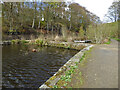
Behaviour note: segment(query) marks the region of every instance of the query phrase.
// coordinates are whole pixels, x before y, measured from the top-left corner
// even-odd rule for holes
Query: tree
[[[116,22],[118,20],[120,12],[119,8],[120,4],[120,1],[114,1],[110,7],[109,6],[108,12],[105,16],[109,18],[112,22]]]
[[[67,31],[79,32],[83,32],[84,29],[84,33],[86,32],[86,28],[87,28],[89,24],[93,23],[97,23],[99,20],[99,18],[95,15],[89,11],[84,7],[76,3],[57,2],[6,2],[4,3],[3,4],[3,30],[5,30],[5,33],[11,31],[9,30],[13,30],[19,32],[21,33],[19,34],[29,34],[33,32],[42,32],[42,30],[47,33],[46,32],[52,34],[53,37],[56,34],[62,35],[64,38],[67,34]],[[44,19],[44,20],[41,19],[45,18]],[[36,0],[31,0],[34,1]],[[81,31],[80,29],[81,27]],[[39,30],[40,28],[41,30]]]

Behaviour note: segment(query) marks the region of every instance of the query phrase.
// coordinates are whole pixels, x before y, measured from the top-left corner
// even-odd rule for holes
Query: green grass
[[[23,40],[20,41],[22,44],[29,43],[29,41]]]
[[[11,40],[11,43],[13,44],[17,44],[21,41],[19,40]]]
[[[70,66],[70,70],[69,70],[65,72],[65,76],[61,76],[61,80],[63,80],[67,82],[71,82],[71,74],[74,73],[74,70],[79,67],[76,65],[74,66]]]
[[[64,87],[67,87],[69,81],[70,83],[72,79],[72,76],[71,75],[75,73],[75,69],[79,68],[78,67],[78,65],[83,59],[84,61],[84,59],[86,55],[87,52],[88,54],[88,52],[87,50],[81,58],[80,57],[80,62],[75,62],[75,65],[73,66],[69,66],[70,68],[70,70],[65,71],[65,75],[62,75],[60,79],[62,83],[63,81],[62,85],[63,84]],[[59,85],[55,85],[54,88],[56,88],[61,87]],[[80,78],[80,83],[83,84],[82,78]],[[82,72],[80,72],[79,75],[82,76]]]
[[[42,45],[43,44],[43,40],[36,40],[35,43],[39,45]]]
[[[77,69],[79,69],[78,66],[81,62],[82,61],[86,58],[87,58],[88,54],[91,52],[92,48],[89,49],[91,50],[86,51],[80,59],[80,61],[79,62],[75,62],[75,65],[73,66],[69,66],[70,69],[66,71],[65,70],[65,75],[62,75],[60,79],[57,83],[58,84],[54,85],[54,88],[60,88],[61,86],[67,88],[71,88],[69,87],[69,83],[71,83],[72,79],[72,74],[73,76],[76,72],[74,71]],[[83,84],[82,73],[83,72],[79,72],[78,75],[80,75],[80,78],[79,78],[81,86]]]
[[[115,40],[116,40],[120,42],[120,39],[118,38],[111,38]]]
[[[14,44],[18,44],[18,43],[22,44],[29,43],[29,41],[23,40],[16,39],[18,40],[11,40],[11,43]]]
[[[81,59],[80,57],[80,63],[85,57],[85,52],[83,56],[82,57]]]
[[[106,42],[103,44],[110,44],[112,42],[110,41]]]

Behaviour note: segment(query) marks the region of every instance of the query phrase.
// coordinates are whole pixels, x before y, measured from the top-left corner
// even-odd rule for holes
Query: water
[[[56,72],[57,72],[60,67],[68,61],[71,57],[75,55],[78,51],[74,50],[69,50],[60,48],[50,47],[40,47],[38,48],[35,46],[30,46],[24,45],[26,46],[18,45],[9,45],[7,46],[3,46],[2,51],[3,52],[2,59],[2,70],[3,84],[3,88],[37,88],[41,85],[48,79]],[[39,49],[39,52],[31,52],[32,48],[37,48],[38,51]]]

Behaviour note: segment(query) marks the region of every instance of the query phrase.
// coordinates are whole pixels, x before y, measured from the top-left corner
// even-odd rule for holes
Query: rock
[[[61,40],[60,39],[59,35],[58,37],[57,35],[54,40],[57,41]]]
[[[32,52],[36,52],[37,50],[36,49],[32,49]]]

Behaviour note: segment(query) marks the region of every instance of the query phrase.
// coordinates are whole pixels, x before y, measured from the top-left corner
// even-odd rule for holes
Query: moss
[[[52,80],[53,80],[57,77],[55,76],[53,76],[49,79]]]
[[[85,58],[85,54],[80,58],[80,62]]]
[[[46,84],[44,85],[46,85],[51,88],[53,88],[53,86],[50,86],[50,82],[48,81],[44,83]]]
[[[64,46],[64,44],[62,43],[59,44],[62,46]]]
[[[60,71],[55,75],[56,77],[61,75],[63,73],[63,69],[62,71]]]
[[[51,88],[53,88],[53,86],[48,86]]]
[[[65,86],[64,85],[66,82],[62,80],[59,80],[56,85],[59,87]]]

